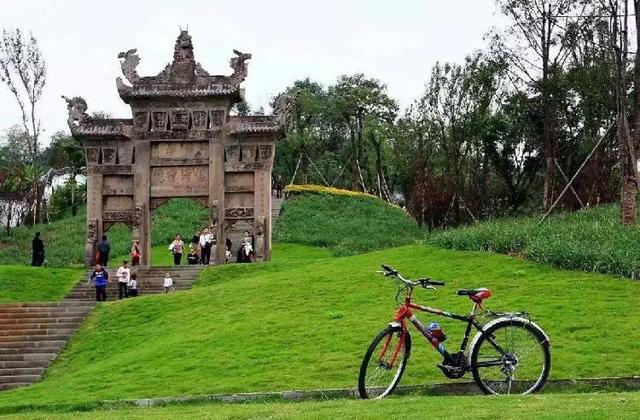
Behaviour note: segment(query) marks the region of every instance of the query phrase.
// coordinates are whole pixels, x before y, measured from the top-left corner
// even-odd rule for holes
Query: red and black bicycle
[[[540,327],[531,321],[526,313],[497,313],[485,310],[483,314],[493,319],[483,324],[477,317],[483,301],[491,296],[491,291],[485,288],[457,290],[457,294],[471,298],[473,305],[469,315],[461,315],[413,303],[412,294],[415,286],[435,290],[437,286],[444,286],[445,282],[424,278],[413,281],[405,279],[397,270],[383,264],[381,273],[397,281],[398,289],[396,296],[399,306],[391,323],[376,336],[366,352],[360,370],[358,386],[361,398],[382,398],[392,393],[400,381],[409,359],[411,350],[411,336],[407,327],[407,319],[422,334],[443,357],[443,361],[438,366],[447,378],[459,379],[467,372],[471,372],[479,388],[486,394],[525,394],[537,392],[543,387],[549,374],[551,362],[549,337]],[[468,323],[459,350],[449,354],[443,343],[448,337],[435,321],[425,326],[414,315],[414,310],[435,314]],[[478,332],[468,346],[472,326]]]

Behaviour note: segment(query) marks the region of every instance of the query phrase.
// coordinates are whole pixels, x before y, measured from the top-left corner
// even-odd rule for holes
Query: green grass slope
[[[373,336],[388,323],[395,308],[393,282],[374,273],[381,262],[388,262],[410,276],[427,275],[448,280],[448,285],[435,292],[417,291],[417,301],[459,312],[470,310],[470,300],[454,295],[456,288],[487,286],[495,292],[486,307],[496,310],[531,310],[534,319],[549,333],[553,344],[551,377],[562,378],[628,375],[638,374],[640,347],[640,283],[597,274],[556,270],[548,266],[480,252],[461,252],[413,245],[342,258],[331,257],[328,251],[289,244],[276,244],[273,263],[215,267],[204,272],[196,288],[186,292],[101,304],[46,375],[43,381],[30,387],[0,394],[0,408],[15,405],[192,394],[244,392],[355,386],[361,357]],[[403,384],[446,381],[434,366],[439,360],[437,354],[417,334]],[[450,320],[441,320],[449,336],[448,346],[456,346],[463,325]]]
[[[349,196],[329,194],[311,194],[304,193],[292,197],[284,202],[280,216],[274,229],[274,241],[294,243],[330,248],[333,254],[338,256],[353,255],[373,250],[409,244],[424,238],[424,233],[404,211],[372,196]]]
[[[581,420],[610,418],[614,411],[616,419],[636,419],[640,408],[640,393],[603,393],[601,394],[563,394],[512,396],[495,398],[478,396],[470,397],[426,397],[390,398],[379,401],[336,400],[317,402],[229,404],[200,404],[174,405],[166,407],[117,409],[91,412],[72,412],[73,418],[82,419],[244,419],[252,418],[269,419],[297,418],[306,419],[372,419],[425,418],[428,414],[439,419],[530,419],[534,420],[547,419],[574,419]],[[42,419],[45,413],[34,412],[15,417],[25,419]],[[71,413],[62,413],[56,414],[46,413],[46,419],[68,418]]]
[[[84,275],[85,270],[80,268],[59,268],[37,267],[10,265],[0,266],[0,303],[42,301],[56,301],[62,299]]]
[[[13,229],[8,236],[4,230],[0,233],[0,264],[30,264],[31,258],[31,241],[35,232],[40,230],[45,246],[46,258],[48,266],[61,267],[72,265],[80,265],[84,264],[85,242],[85,211],[82,207],[77,216],[63,219],[44,225],[38,225],[34,227],[24,226]],[[191,199],[172,199],[155,211],[152,220],[152,245],[163,245],[167,247],[177,233],[190,237],[196,229],[201,228],[208,215],[207,210]],[[130,251],[132,238],[130,229],[123,225],[115,225],[107,232],[112,248],[112,256],[128,256]]]
[[[481,250],[509,254],[519,254],[531,260],[563,268],[614,274],[632,278],[640,278],[640,225],[630,229],[619,224],[619,209],[617,205],[603,205],[594,208],[577,212],[554,215],[540,225],[538,216],[525,218],[507,218],[484,222],[468,227],[437,232],[430,235],[429,240],[433,245],[460,250]]]

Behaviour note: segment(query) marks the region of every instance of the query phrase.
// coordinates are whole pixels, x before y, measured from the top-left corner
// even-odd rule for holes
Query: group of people
[[[123,261],[123,263],[116,272],[116,276],[118,281],[119,299],[138,296],[138,292],[137,273],[131,273],[128,261]],[[106,287],[109,282],[109,274],[105,267],[98,262],[89,277],[89,281],[94,283],[96,291],[96,301],[106,301],[107,299]]]
[[[202,264],[208,266],[211,262],[211,254],[216,254],[217,240],[210,228],[204,228],[194,233],[188,246],[187,264],[192,265]],[[255,262],[255,255],[254,251],[255,245],[255,237],[245,230],[241,245],[238,250],[236,257],[236,261],[240,263]],[[173,254],[174,265],[180,265],[185,248],[185,244],[180,234],[177,234],[169,246],[169,251]],[[227,237],[225,244],[225,263],[230,262],[233,256],[231,251],[232,245],[232,241]]]

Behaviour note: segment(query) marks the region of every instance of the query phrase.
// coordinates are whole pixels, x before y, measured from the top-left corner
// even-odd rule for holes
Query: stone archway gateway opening
[[[72,135],[84,146],[87,166],[87,210],[86,265],[94,264],[97,240],[114,223],[125,223],[133,228],[133,239],[139,240],[143,251],[141,265],[148,268],[151,261],[151,227],[150,216],[154,210],[171,198],[190,198],[198,201],[208,208],[209,225],[213,226],[217,244],[224,244],[227,237],[239,237],[240,231],[249,230],[256,238],[256,261],[270,260],[271,254],[271,175],[276,141],[284,136],[286,118],[285,97],[277,99],[273,115],[249,116],[230,116],[232,105],[244,99],[241,84],[247,76],[249,54],[234,51],[235,56],[229,61],[233,72],[230,76],[210,75],[195,61],[191,37],[187,31],[181,31],[176,41],[172,63],[156,76],[144,77],[138,75],[136,68],[140,60],[135,49],[120,53],[121,66],[126,82],[119,77],[115,81],[121,99],[132,107],[132,119],[95,118],[88,115],[86,102],[82,97],[66,98],[69,115],[68,122]],[[216,262],[224,261],[224,246],[217,246]]]

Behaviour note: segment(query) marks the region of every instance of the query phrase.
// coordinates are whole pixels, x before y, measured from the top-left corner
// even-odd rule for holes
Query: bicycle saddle
[[[457,291],[457,295],[462,296],[468,296],[473,302],[477,303],[481,303],[485,299],[489,298],[492,294],[490,290],[486,288],[478,288],[474,289],[460,289]]]

